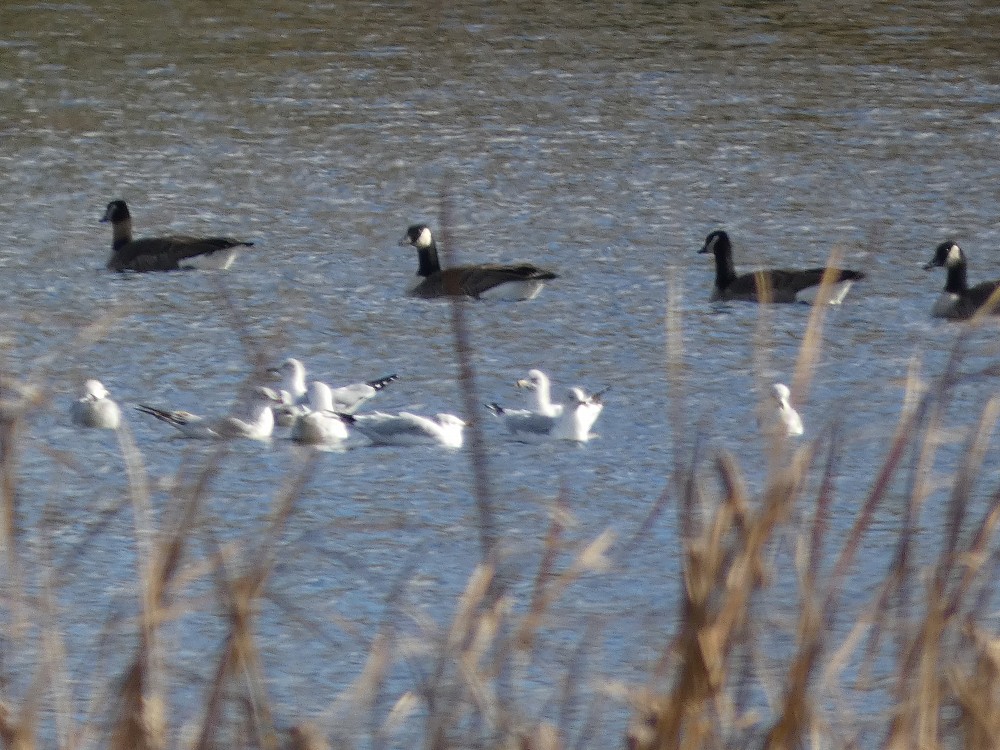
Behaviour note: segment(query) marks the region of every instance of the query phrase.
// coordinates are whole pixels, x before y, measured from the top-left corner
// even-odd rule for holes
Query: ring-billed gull
[[[804,433],[803,423],[799,414],[790,404],[790,390],[785,384],[776,383],[772,385],[772,404],[766,408],[760,420],[761,427],[764,432],[770,434],[782,434],[790,436],[798,436]]]
[[[432,298],[450,296],[467,296],[479,299],[529,300],[537,296],[546,281],[557,278],[557,274],[528,263],[462,265],[441,270],[437,246],[429,227],[423,224],[417,224],[409,227],[399,244],[416,248],[418,252],[418,268],[417,277],[408,289],[409,297]]]
[[[119,406],[110,398],[110,394],[99,380],[89,379],[85,382],[83,395],[71,405],[71,419],[73,424],[84,427],[116,430],[120,425],[121,415]]]
[[[282,405],[276,408],[276,421],[281,426],[291,426],[299,416],[309,411],[309,388],[305,366],[299,359],[288,358],[278,366],[268,370],[273,375],[280,376],[282,380],[281,393]],[[388,385],[398,379],[396,373],[365,382],[351,384],[334,388],[327,386],[330,396],[331,410],[343,414],[352,414],[363,404],[375,396]]]
[[[113,252],[107,264],[108,269],[114,271],[164,271],[199,268],[204,269],[227,269],[235,259],[240,248],[252,246],[252,242],[225,237],[195,237],[178,235],[133,239],[131,217],[127,204],[122,200],[114,200],[108,204],[101,222],[111,222],[113,232]]]
[[[372,443],[382,445],[398,445],[439,444],[453,448],[460,448],[463,444],[463,431],[466,423],[454,414],[440,413],[430,418],[407,412],[393,414],[375,412],[370,414],[360,415],[343,415],[343,419],[354,429],[369,439]]]
[[[345,421],[336,413],[330,387],[321,382],[313,380],[308,389],[309,408],[307,412],[299,415],[292,426],[290,438],[297,442],[313,445],[328,445],[337,443],[348,438],[349,434]]]
[[[610,386],[590,395],[578,387],[571,388],[568,393],[568,401],[559,416],[550,416],[529,410],[519,409],[507,409],[494,402],[487,407],[503,420],[508,432],[517,439],[528,442],[536,442],[544,440],[565,440],[577,442],[588,442],[593,436],[591,429],[603,409],[603,394],[609,390]]]
[[[140,412],[148,414],[176,428],[186,437],[201,439],[228,439],[245,438],[259,440],[266,440],[271,437],[275,423],[271,407],[280,401],[279,396],[271,389],[259,386],[251,390],[249,400],[244,407],[233,414],[211,420],[186,411],[172,411],[141,404],[136,407]]]

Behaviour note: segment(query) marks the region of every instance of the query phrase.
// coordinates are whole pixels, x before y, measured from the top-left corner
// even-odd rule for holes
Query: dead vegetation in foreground
[[[955,388],[970,379],[996,377],[992,368],[966,373],[963,347],[976,322],[960,330],[948,367],[924,390],[911,385],[912,396],[848,534],[831,547],[828,523],[840,471],[841,439],[835,426],[796,446],[773,437],[767,481],[759,495],[750,491],[735,456],[682,440],[681,403],[672,417],[676,467],[635,538],[617,542],[609,532],[585,541],[570,539],[571,497],[556,497],[529,597],[516,598],[489,487],[489,472],[482,434],[470,436],[482,556],[458,601],[440,603],[441,620],[418,622],[419,637],[399,622],[387,621],[368,639],[366,664],[322,716],[280,715],[271,700],[255,627],[282,544],[282,532],[313,470],[316,455],[305,459],[273,499],[268,525],[252,546],[217,542],[198,516],[227,453],[223,446],[180,474],[167,518],[157,526],[141,457],[126,429],[119,434],[131,495],[122,501],[134,519],[138,597],[134,644],[125,669],[95,694],[81,698],[71,690],[62,628],[54,605],[62,570],[47,569],[24,547],[18,480],[19,438],[45,403],[44,390],[5,375],[0,387],[0,532],[4,565],[0,614],[7,630],[2,651],[30,646],[38,652],[36,671],[25,680],[0,679],[0,741],[6,749],[107,747],[116,750],[225,747],[308,750],[354,747],[388,748],[418,742],[425,747],[560,750],[609,746],[605,727],[632,715],[613,743],[631,750],[727,748],[994,749],[1000,745],[1000,644],[992,614],[1000,488],[991,488],[986,502],[971,502],[1000,405],[991,398],[970,430],[951,484],[937,556],[928,568],[917,547],[940,431]],[[518,691],[548,630],[558,624],[557,603],[581,576],[598,574],[626,556],[665,513],[676,513],[682,534],[681,571],[661,570],[682,579],[675,632],[662,634],[662,648],[645,684],[623,685],[587,674],[582,656],[553,677],[547,708]],[[213,677],[198,688],[198,719],[179,724],[170,706],[171,654],[163,630],[194,612],[186,593],[192,582],[208,580],[214,593],[209,607],[225,625],[222,642],[204,644],[203,664]],[[904,507],[889,569],[860,608],[844,588],[877,511],[890,501]],[[779,538],[795,540],[795,563],[794,622],[782,647],[762,658],[775,626],[766,599],[776,580],[774,548]],[[668,381],[678,403],[684,396],[681,323],[674,307],[668,310]],[[817,307],[803,343],[793,389],[802,399],[818,352],[824,309]],[[453,320],[466,402],[479,403],[460,301]],[[401,662],[409,664],[413,684],[393,694],[388,675]],[[579,632],[582,653],[594,634]],[[0,677],[9,660],[0,652]],[[42,582],[28,587],[29,571]],[[867,702],[873,710],[852,714]]]

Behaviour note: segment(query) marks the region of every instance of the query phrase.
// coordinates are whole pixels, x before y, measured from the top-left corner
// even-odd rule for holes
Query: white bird
[[[172,411],[141,404],[136,407],[140,412],[148,414],[175,427],[186,437],[200,439],[227,439],[246,438],[258,440],[267,440],[272,434],[275,423],[272,406],[280,401],[280,397],[271,389],[259,386],[252,389],[249,400],[242,411],[216,419],[209,419],[184,411]]]
[[[506,409],[495,403],[489,405],[488,408],[503,419],[509,433],[516,438],[528,442],[534,442],[544,440],[565,440],[577,442],[586,442],[593,436],[590,431],[603,408],[602,397],[609,387],[589,396],[581,388],[575,387],[568,392],[569,402],[559,416],[549,416],[528,410]]]
[[[487,405],[488,409],[503,420],[509,434],[518,439],[527,442],[543,441],[549,439],[556,422],[556,417],[547,416],[527,409],[513,409],[502,407],[499,403],[494,402]]]
[[[436,414],[433,419],[402,411],[396,415],[380,412],[364,415],[343,415],[342,418],[353,428],[369,439],[373,444],[391,445],[439,444],[453,448],[460,448],[463,444],[463,429],[467,424],[455,415],[444,413]]]
[[[561,415],[564,408],[562,404],[552,403],[550,392],[550,380],[543,372],[537,369],[533,369],[528,371],[528,378],[520,379],[514,384],[518,387],[533,390],[535,394],[535,413],[550,417],[555,417]]]
[[[309,404],[308,411],[297,418],[292,426],[290,437],[293,441],[313,445],[327,445],[337,443],[348,438],[349,434],[345,421],[337,414],[331,389],[325,383],[314,381],[309,385],[308,394]]]
[[[803,424],[800,416],[790,403],[790,389],[782,383],[777,383],[772,386],[772,395],[775,403],[761,421],[761,425],[766,433],[783,433],[789,436],[795,436],[802,435],[804,431]]]
[[[90,379],[85,382],[83,395],[71,405],[71,419],[73,424],[83,427],[116,430],[120,426],[121,414],[119,406],[111,399],[109,394],[101,382],[95,379]]]
[[[561,415],[557,418],[552,434],[553,439],[569,440],[579,442],[587,442],[593,435],[590,431],[603,409],[602,395],[611,387],[609,386],[594,394],[588,395],[580,387],[574,387],[569,390],[568,395],[569,401]]]
[[[280,392],[282,403],[276,410],[276,421],[281,426],[292,426],[297,418],[309,411],[309,388],[304,364],[298,359],[288,358],[280,365],[270,370],[271,374],[282,375],[282,387]],[[356,383],[329,389],[332,406],[331,410],[344,414],[353,414],[360,406],[399,377],[393,374],[362,383]]]

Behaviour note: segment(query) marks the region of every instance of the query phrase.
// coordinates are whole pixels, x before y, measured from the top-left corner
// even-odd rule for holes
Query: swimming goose
[[[416,279],[408,290],[409,297],[432,298],[447,296],[468,296],[478,299],[530,300],[537,296],[546,281],[557,278],[557,274],[527,263],[510,265],[486,264],[457,266],[442,270],[439,262],[437,246],[429,227],[423,224],[411,225],[399,244],[416,248],[418,252],[418,270]]]
[[[968,319],[988,301],[990,297],[1000,285],[1000,280],[982,282],[970,288],[967,283],[967,260],[961,248],[953,241],[946,241],[937,246],[933,259],[924,266],[925,271],[936,267],[945,267],[947,271],[946,285],[932,307],[932,316],[953,319]],[[989,310],[990,314],[1000,314],[1000,303]]]
[[[452,448],[460,448],[463,444],[463,430],[467,424],[455,415],[444,413],[436,414],[433,419],[406,412],[400,412],[396,415],[380,412],[364,415],[341,415],[345,422],[377,445],[404,445],[437,444]]]
[[[293,358],[288,358],[278,366],[269,369],[269,374],[282,376],[282,386],[280,393],[282,404],[275,409],[277,422],[280,426],[291,426],[297,418],[309,409],[309,401],[306,368],[300,360]],[[331,405],[329,410],[345,414],[352,414],[364,403],[372,398],[388,385],[398,379],[398,375],[392,374],[361,383],[355,383],[335,388],[326,387],[330,393]]]
[[[142,404],[135,407],[139,411],[152,416],[174,427],[186,437],[200,439],[228,439],[245,438],[265,441],[271,437],[275,422],[271,407],[280,401],[280,397],[271,389],[263,387],[255,387],[251,392],[250,399],[246,406],[246,413],[239,413],[215,419],[209,419],[184,411],[170,411]]]
[[[331,389],[324,383],[313,380],[308,389],[309,410],[298,417],[292,426],[290,437],[295,442],[314,445],[327,445],[337,443],[348,438],[349,434],[345,421],[336,412]]]
[[[715,255],[716,271],[715,284],[711,300],[738,300],[760,302],[763,295],[760,287],[766,289],[767,299],[773,303],[814,302],[825,270],[820,268],[798,270],[778,269],[768,269],[737,275],[732,256],[732,246],[727,232],[719,230],[710,233],[698,253],[711,253]],[[866,276],[862,272],[846,269],[834,269],[836,274],[829,290],[829,304],[840,304],[854,281],[862,279]]]
[[[563,411],[563,404],[552,403],[550,393],[550,380],[543,372],[537,369],[533,369],[528,372],[527,378],[517,380],[515,384],[518,388],[533,390],[535,394],[535,413],[550,417],[559,416]]]
[[[83,427],[116,430],[120,425],[121,415],[119,406],[111,399],[109,394],[101,382],[95,379],[90,379],[85,382],[83,396],[71,404],[71,420],[73,424]]]
[[[227,269],[235,259],[241,246],[251,247],[254,243],[226,237],[213,237],[167,236],[133,239],[131,217],[127,204],[122,199],[109,202],[101,222],[111,222],[113,232],[113,252],[107,264],[108,269],[114,271],[165,271],[196,268],[205,269]]]
[[[782,433],[788,436],[798,436],[803,434],[803,423],[799,414],[790,404],[790,389],[782,383],[775,383],[772,387],[772,396],[774,400],[774,404],[765,410],[759,420],[760,425],[764,432],[769,434]]]

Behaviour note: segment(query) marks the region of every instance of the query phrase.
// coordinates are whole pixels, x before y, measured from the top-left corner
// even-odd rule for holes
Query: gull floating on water
[[[463,429],[467,424],[455,415],[444,413],[436,414],[434,419],[406,412],[391,414],[380,412],[364,415],[341,415],[351,427],[365,436],[374,444],[385,445],[405,445],[438,444],[453,448],[460,448],[463,444]]]
[[[148,414],[173,426],[186,437],[200,439],[228,439],[245,438],[263,441],[271,437],[275,423],[272,406],[280,401],[280,397],[272,389],[259,386],[252,389],[249,400],[243,413],[238,412],[221,418],[210,419],[185,411],[172,411],[141,404],[136,407],[138,411]]]
[[[507,409],[493,402],[488,407],[493,413],[502,418],[509,433],[517,439],[532,442],[543,440],[565,440],[577,442],[587,442],[593,435],[590,430],[603,409],[602,397],[609,387],[589,396],[582,388],[574,387],[569,390],[568,397],[569,401],[558,416],[550,416],[529,410],[517,409]]]
[[[297,418],[309,411],[309,388],[304,364],[298,359],[288,358],[280,365],[269,370],[273,374],[282,376],[282,387],[280,392],[282,403],[276,410],[276,421],[281,426],[292,426]],[[343,414],[353,414],[360,406],[399,377],[393,374],[365,382],[351,384],[334,388],[327,387],[330,393],[331,411]]]
[[[90,379],[85,382],[83,395],[71,405],[71,420],[73,424],[83,427],[116,430],[120,425],[121,417],[120,408],[110,397],[109,393],[100,381],[95,379]]]
[[[308,392],[309,407],[306,412],[298,416],[291,428],[290,438],[297,442],[313,445],[326,445],[335,444],[348,438],[349,433],[345,422],[336,411],[331,389],[325,383],[314,381],[309,385]]]
[[[766,433],[783,433],[789,436],[798,436],[804,434],[803,424],[800,416],[790,403],[790,390],[785,384],[777,383],[772,386],[772,395],[774,402],[761,420],[761,425]]]

